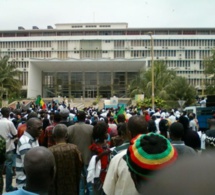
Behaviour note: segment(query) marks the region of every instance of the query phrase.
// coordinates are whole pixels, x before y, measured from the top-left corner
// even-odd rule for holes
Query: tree
[[[194,87],[188,83],[187,79],[183,77],[177,76],[166,89],[168,94],[168,99],[171,100],[186,100],[185,105],[191,105],[193,102],[194,104],[196,92]]]
[[[21,87],[21,83],[19,79],[18,80],[20,72],[17,68],[14,62],[9,62],[9,56],[5,56],[1,58],[0,59],[0,88],[2,89],[1,91],[0,98],[2,98],[3,92],[3,91],[7,91],[9,97],[13,95],[18,93],[20,91]]]
[[[168,69],[167,65],[164,62],[160,61],[156,61],[154,65],[154,70],[155,82],[154,87],[155,95],[155,99],[158,98],[168,101],[170,100],[174,100],[175,101],[181,99],[185,100],[187,104],[191,104],[194,100],[195,96],[195,88],[189,84],[185,78],[180,77],[176,76],[176,72],[174,70]],[[144,94],[146,98],[151,98],[151,91],[152,87],[151,76],[151,69],[150,67],[147,71],[143,72],[140,73],[131,83],[129,90],[131,97],[135,97],[133,96],[139,92],[140,92]]]
[[[206,94],[215,94],[215,86],[214,88],[215,84],[215,50],[213,50],[211,51],[212,55],[204,59],[203,63],[204,65],[204,73],[206,76],[207,79],[207,76],[208,74],[210,78],[210,83],[206,78],[205,80],[206,92]]]
[[[166,89],[167,87],[175,77],[176,75],[175,71],[171,70],[170,71],[164,63],[165,62],[160,61],[156,61],[154,64],[154,71],[155,81],[154,86],[155,96],[166,99],[165,98],[167,97]],[[147,98],[151,97],[152,86],[151,77],[152,76],[151,72],[151,68],[150,68],[146,71],[144,71],[139,74],[131,83],[129,89],[129,93],[131,97],[134,97],[134,95],[140,93],[144,93]]]

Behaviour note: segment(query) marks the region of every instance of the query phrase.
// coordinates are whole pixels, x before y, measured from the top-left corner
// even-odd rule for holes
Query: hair
[[[114,122],[114,117],[110,117],[109,119],[110,123]]]
[[[54,118],[53,116],[54,122],[58,122],[57,123],[61,121],[61,116],[59,112],[55,112],[57,113],[54,113]]]
[[[172,123],[169,130],[170,132],[170,137],[172,137],[180,139],[183,137],[184,133],[184,128],[182,124],[178,122],[173,122],[175,123]]]
[[[93,129],[93,133],[92,135],[94,140],[100,142],[104,142],[104,141],[106,137],[108,126],[105,122],[101,121],[98,121],[96,125],[95,125]]]
[[[3,116],[4,117],[8,118],[10,113],[10,109],[7,107],[3,107],[1,110],[1,112]]]
[[[184,132],[185,130],[186,132],[189,127],[189,119],[186,117],[182,115],[182,116],[179,117],[179,124],[180,122],[183,126],[184,128]]]
[[[127,130],[127,123],[121,123],[117,125],[117,129],[118,133],[119,136],[123,136],[127,135],[128,131]]]
[[[63,124],[59,124],[57,125],[53,128],[52,133],[54,137],[59,139],[60,138],[61,139],[66,137],[67,133],[67,126]]]
[[[37,118],[37,116],[38,116],[36,112],[32,112],[28,114],[27,119],[28,120],[31,118]]]
[[[124,123],[126,121],[125,116],[124,114],[119,114],[117,117],[117,122],[120,123]]]
[[[131,132],[131,136],[134,137],[138,135],[139,134],[144,134],[148,133],[148,125],[146,121],[143,116],[133,116],[129,118],[127,128],[128,126],[128,130]]]
[[[78,111],[77,116],[78,121],[85,121],[86,115],[84,111]]]

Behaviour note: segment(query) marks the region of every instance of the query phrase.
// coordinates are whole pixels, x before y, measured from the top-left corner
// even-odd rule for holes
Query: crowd
[[[157,108],[153,110],[150,108],[143,108],[139,109],[134,106],[125,108],[122,113],[122,108],[114,109],[104,109],[100,110],[92,107],[85,108],[81,110],[67,106],[64,102],[58,103],[54,101],[47,103],[47,109],[44,110],[32,103],[29,108],[18,103],[16,109],[5,107],[1,108],[0,131],[0,172],[5,173],[5,189],[8,194],[38,194],[61,195],[78,194],[101,195],[105,194],[110,195],[143,194],[145,193],[150,194],[150,190],[149,186],[157,182],[156,178],[161,174],[165,175],[165,170],[173,170],[170,174],[175,177],[174,170],[180,163],[191,158],[207,158],[213,156],[210,152],[212,151],[215,145],[215,113],[209,121],[209,130],[205,132],[200,130],[194,113],[181,113],[176,109],[166,110]],[[0,174],[0,195],[3,191],[3,176]],[[16,177],[16,186],[11,185],[14,174]],[[151,188],[151,195],[156,190]]]

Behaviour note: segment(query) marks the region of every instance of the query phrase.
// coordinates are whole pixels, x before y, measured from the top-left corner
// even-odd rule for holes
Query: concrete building
[[[151,38],[148,32],[152,33],[154,48],[154,60],[162,60],[167,64],[170,69],[174,69],[178,75],[185,77],[198,89],[202,89],[202,84],[207,78],[203,73],[203,59],[210,55],[211,51],[215,46],[215,28],[129,28],[127,23],[72,23],[70,24],[56,24],[54,29],[52,26],[47,26],[47,29],[39,29],[36,25],[29,29],[25,29],[21,26],[16,30],[6,30],[0,31],[0,56],[9,55],[11,61],[14,61],[22,72],[20,79],[23,85],[22,90],[26,90],[28,98],[35,98],[39,93],[44,97],[64,96],[85,97],[96,97],[98,94],[107,97],[114,95],[121,97],[127,95],[126,89],[130,82],[142,69],[150,67],[151,63]]]

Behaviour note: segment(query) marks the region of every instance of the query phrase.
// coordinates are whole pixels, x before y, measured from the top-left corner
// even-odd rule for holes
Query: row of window
[[[68,53],[72,53],[72,52],[65,49],[64,51],[18,51],[1,52],[1,56],[8,55],[13,59],[20,58],[51,58],[55,56],[55,52],[57,52],[59,59],[64,59],[69,58]],[[196,52],[195,50],[186,50],[185,52],[181,52],[178,56],[179,59],[184,59],[182,58],[189,59],[203,59],[211,55],[211,51],[200,51]],[[103,58],[102,53],[111,55],[109,57],[113,56],[112,55],[109,51],[105,50],[101,51],[101,50],[92,50],[84,51],[73,51],[75,55],[80,53],[80,59],[88,58],[93,59]],[[154,57],[157,58],[161,57],[165,57],[165,59],[168,57],[177,57],[177,51],[175,50],[154,50]],[[135,50],[130,52],[130,57],[132,58],[151,57],[151,50]],[[115,50],[114,53],[114,58],[125,58],[125,51],[121,50]],[[58,46],[62,48],[61,49],[65,47],[65,45],[60,45]]]
[[[154,40],[154,47],[158,46],[165,47],[162,49],[168,49],[168,46],[176,46],[183,50],[184,48],[189,46],[192,47],[209,47],[208,50],[211,47],[215,47],[215,40]],[[0,42],[0,48],[5,48],[9,49],[13,48],[44,48],[53,47],[55,42],[56,41],[13,41],[3,42],[4,41]],[[125,48],[125,43],[126,41],[126,46],[137,47],[146,47],[151,46],[151,41],[149,40],[127,40],[129,41],[121,40],[115,40],[114,43],[114,48]],[[68,43],[71,42],[75,44],[79,44],[80,41],[69,41],[65,40],[67,41],[57,41],[58,47],[59,48],[67,49],[68,47]],[[92,40],[94,41],[87,41],[90,42],[88,43],[93,45],[96,41]],[[104,40],[105,43],[109,43],[112,41],[108,40]],[[206,49],[204,48],[197,48],[200,49]]]

